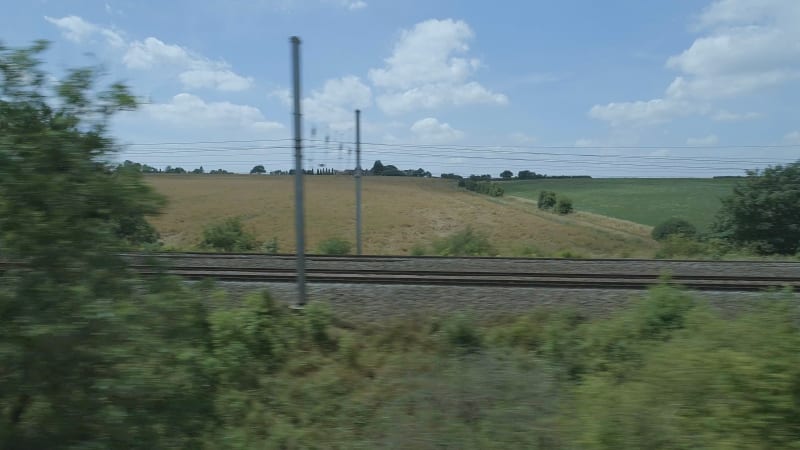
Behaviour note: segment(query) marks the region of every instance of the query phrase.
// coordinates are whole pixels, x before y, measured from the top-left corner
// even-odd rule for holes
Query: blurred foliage
[[[433,242],[432,247],[434,254],[441,256],[492,256],[496,253],[487,236],[485,233],[473,230],[470,225],[464,229],[437,240]]]
[[[255,249],[258,245],[255,236],[245,230],[240,218],[228,218],[221,222],[210,225],[203,230],[203,238],[201,243],[201,247],[208,249],[231,252],[236,251],[247,251]]]
[[[681,236],[685,238],[692,238],[697,235],[697,231],[696,227],[686,220],[679,218],[671,218],[654,227],[651,234],[654,240],[662,241],[674,236]]]
[[[318,246],[318,253],[325,255],[346,255],[351,253],[352,247],[352,243],[342,238],[330,238],[321,242]]]

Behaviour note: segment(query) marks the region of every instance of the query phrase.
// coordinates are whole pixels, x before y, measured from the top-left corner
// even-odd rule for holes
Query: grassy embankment
[[[254,381],[242,388],[235,384],[218,388],[215,401],[223,413],[221,422],[209,431],[210,447],[237,442],[237,448],[422,449],[496,449],[577,448],[609,449],[676,448],[795,448],[800,442],[798,391],[800,384],[798,313],[788,294],[766,295],[758,310],[727,320],[687,293],[660,286],[630,307],[607,318],[590,319],[568,311],[542,310],[485,324],[460,315],[444,318],[426,317],[371,326],[338,320],[313,305],[300,317],[264,298],[252,297],[237,308],[211,313],[214,350],[226,376],[245,375]]]
[[[364,249],[366,254],[408,254],[415,246],[428,245],[434,240],[464,229],[468,224],[478,231],[485,232],[499,256],[556,256],[568,254],[589,257],[652,257],[658,245],[649,238],[650,227],[586,213],[563,216],[538,211],[534,204],[520,200],[491,198],[458,189],[454,181],[433,179],[377,177],[365,177],[363,184],[363,215]],[[294,252],[294,207],[293,178],[286,176],[240,176],[156,175],[146,179],[170,201],[163,214],[152,219],[168,248],[187,250],[197,248],[204,227],[228,217],[241,217],[245,227],[262,242],[277,238],[280,252]],[[311,176],[306,178],[306,194],[307,248],[313,250],[325,239],[339,236],[354,242],[354,185],[351,177]]]

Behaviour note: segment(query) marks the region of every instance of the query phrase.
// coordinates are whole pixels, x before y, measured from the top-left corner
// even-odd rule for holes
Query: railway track
[[[309,256],[305,278],[311,283],[485,287],[585,289],[644,289],[660,283],[680,285],[693,290],[716,291],[757,291],[785,288],[800,289],[800,263],[784,262],[610,260],[570,260],[483,258],[343,257]],[[271,256],[244,254],[203,254],[197,253],[163,254],[126,254],[132,269],[145,276],[165,273],[189,280],[214,279],[219,281],[249,283],[291,283],[296,281],[295,260],[291,255]],[[0,262],[0,271],[14,265]]]

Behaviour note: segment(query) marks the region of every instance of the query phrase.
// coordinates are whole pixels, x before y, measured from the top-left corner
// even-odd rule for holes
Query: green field
[[[506,194],[536,200],[541,190],[549,190],[571,197],[577,210],[613,217],[647,225],[654,226],[671,217],[680,217],[688,220],[702,230],[708,229],[721,205],[720,199],[730,194],[737,179],[651,179],[632,178],[628,179],[547,179],[503,182]]]

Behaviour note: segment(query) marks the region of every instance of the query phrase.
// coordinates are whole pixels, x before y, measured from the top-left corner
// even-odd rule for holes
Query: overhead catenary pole
[[[361,213],[361,177],[362,175],[361,160],[360,116],[360,110],[355,110],[356,126],[356,165],[355,174],[356,196],[356,247],[358,255],[362,255]]]
[[[296,264],[298,297],[296,307],[301,308],[306,304],[305,278],[305,253],[304,230],[304,208],[303,177],[302,148],[300,65],[300,46],[301,42],[298,37],[294,36],[290,38],[292,54],[293,90],[294,112],[295,168],[295,211],[296,233]]]

